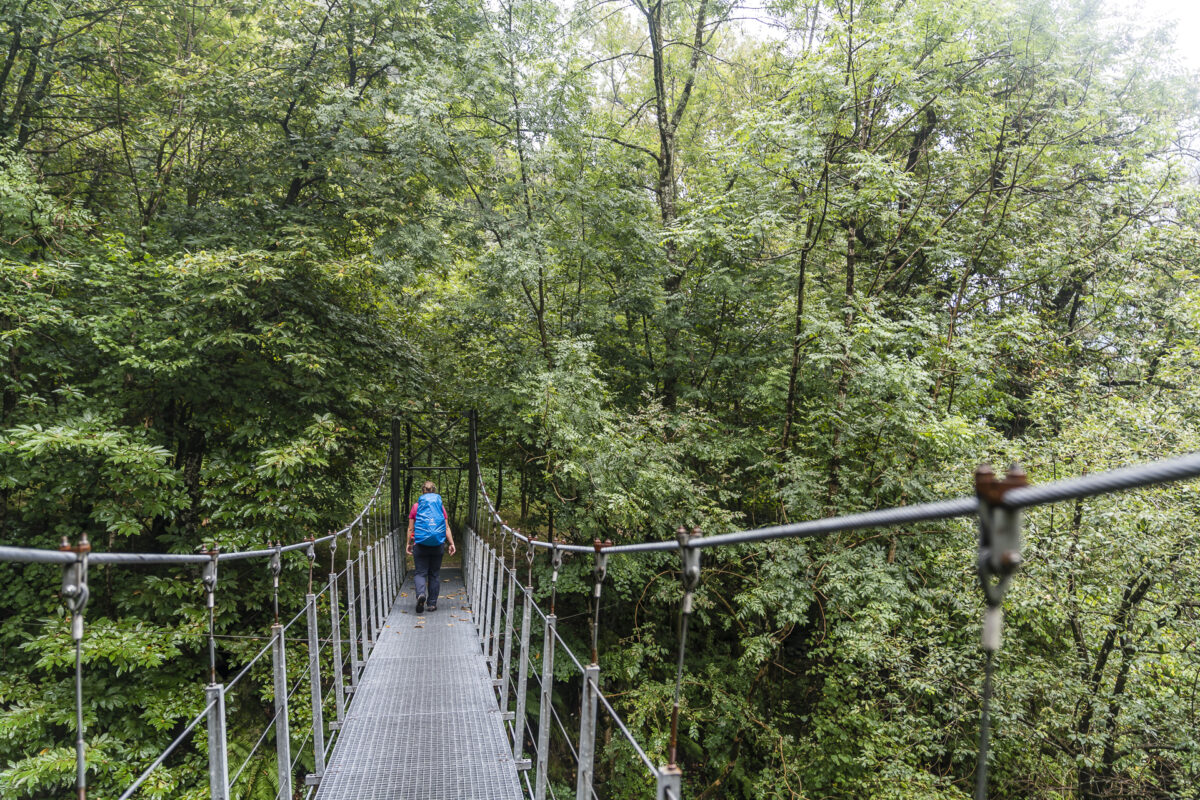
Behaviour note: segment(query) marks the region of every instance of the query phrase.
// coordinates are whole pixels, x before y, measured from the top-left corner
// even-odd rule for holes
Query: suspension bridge
[[[979,534],[976,568],[983,596],[981,644],[985,657],[975,798],[986,799],[993,656],[1000,647],[1004,596],[1021,565],[1022,509],[1200,477],[1200,454],[1032,486],[1018,466],[1001,479],[985,466],[976,471],[974,496],[715,535],[680,527],[671,540],[621,545],[597,541],[590,546],[527,537],[503,521],[481,476],[475,415],[470,413],[466,460],[449,467],[415,466],[410,440],[405,453],[398,423],[393,423],[389,460],[365,506],[347,526],[327,536],[250,551],[171,554],[93,552],[86,539],[53,551],[0,545],[0,561],[60,565],[75,654],[76,789],[79,800],[87,798],[88,758],[81,661],[91,565],[197,565],[208,611],[208,674],[204,707],[123,791],[118,800],[137,799],[159,767],[204,729],[208,761],[207,796],[215,800],[237,799],[249,765],[274,745],[278,800],[301,796],[318,800],[517,800],[560,800],[548,776],[575,768],[575,800],[600,800],[593,777],[600,719],[626,741],[631,764],[644,770],[647,789],[658,800],[683,800],[682,770],[677,764],[680,694],[694,594],[702,579],[702,551],[710,548],[956,518],[976,518]],[[666,764],[653,761],[604,692],[598,644],[602,592],[610,558],[667,550],[679,554],[682,596],[678,609],[677,667]],[[454,524],[464,550],[461,570],[446,570],[444,595],[436,612],[416,613],[405,561],[406,516],[414,471],[453,468],[469,475],[465,520]],[[272,577],[274,621],[268,641],[231,676],[218,674],[213,614],[220,594],[220,567],[236,561],[262,561]],[[580,658],[560,636],[555,608],[560,567],[566,553],[592,558],[591,652]],[[227,698],[261,664],[269,663],[275,713],[248,754],[230,760]],[[568,659],[581,697],[577,726],[569,730],[555,709],[556,658]],[[303,598],[279,597],[284,558],[306,558],[309,588]],[[547,557],[551,571],[548,609],[533,598],[534,564]],[[571,764],[553,763],[552,735],[565,741]],[[329,556],[329,573],[318,571],[318,546]],[[432,433],[425,454],[446,449]],[[305,665],[299,673],[287,663],[298,656]],[[541,650],[535,652],[534,629],[541,630]],[[537,697],[536,719],[530,712],[530,695]],[[289,619],[280,610],[298,608]]]

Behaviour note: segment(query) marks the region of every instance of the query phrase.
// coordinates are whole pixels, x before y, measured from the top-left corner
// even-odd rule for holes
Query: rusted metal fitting
[[[86,532],[82,532],[77,545],[72,546],[66,536],[62,536],[59,547],[59,551],[64,552],[71,552],[77,554],[86,554],[91,552],[91,546],[87,536]]]
[[[538,538],[536,536],[530,535],[526,544],[526,560],[531,567],[535,558],[535,542]]]
[[[998,479],[989,463],[982,463],[975,472],[975,492],[980,499],[992,505],[1002,504],[1005,494],[1012,489],[1028,486],[1028,476],[1022,467],[1018,464],[1013,464],[1004,478]]]
[[[997,479],[989,464],[982,464],[975,472],[976,492],[980,502],[978,514],[979,519],[978,572],[981,585],[988,605],[995,607],[1001,604],[1010,584],[1012,576],[1023,563],[1021,551],[1021,510],[1003,507],[1003,496],[1012,489],[1028,485],[1028,478],[1024,470],[1017,464],[1012,465],[1004,479]]]

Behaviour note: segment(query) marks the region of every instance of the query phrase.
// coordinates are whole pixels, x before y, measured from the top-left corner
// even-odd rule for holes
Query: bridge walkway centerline
[[[358,685],[314,800],[516,800],[523,795],[486,661],[480,648],[460,570],[444,570],[438,611],[417,616],[411,575],[406,581],[383,626]]]

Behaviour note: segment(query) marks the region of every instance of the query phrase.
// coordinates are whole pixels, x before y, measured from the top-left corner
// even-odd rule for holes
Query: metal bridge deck
[[[348,709],[345,723],[314,800],[517,800],[523,796],[485,661],[475,634],[459,570],[444,570],[438,611],[417,616],[411,577],[407,580],[397,603],[393,606]]]

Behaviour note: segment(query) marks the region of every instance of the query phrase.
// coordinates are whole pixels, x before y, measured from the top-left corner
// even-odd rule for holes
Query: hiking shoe
[[[423,613],[425,609],[426,597],[424,594],[418,596],[416,606],[416,613]]]
[[[427,611],[431,613],[436,611],[437,609],[437,605],[435,604],[431,604],[427,607]]]

